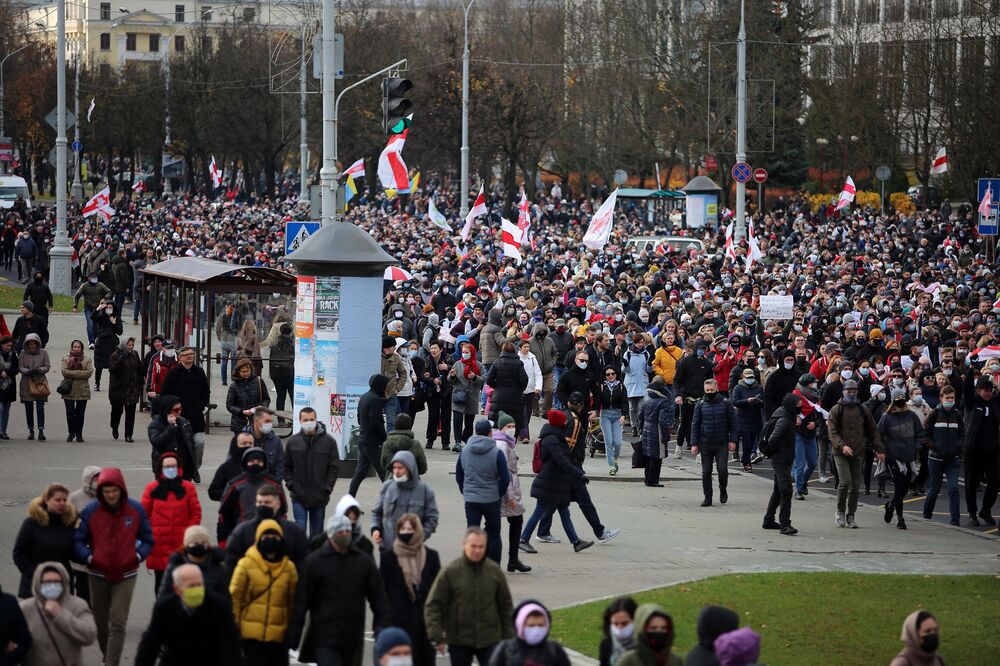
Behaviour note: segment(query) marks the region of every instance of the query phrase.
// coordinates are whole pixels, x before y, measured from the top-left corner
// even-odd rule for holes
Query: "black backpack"
[[[272,372],[275,370],[292,370],[294,363],[294,341],[291,336],[285,335],[281,335],[272,347],[269,361]]]
[[[760,453],[766,457],[770,457],[773,453],[773,449],[770,445],[769,438],[772,434],[779,417],[773,414],[764,425],[761,432],[758,437],[757,448]]]

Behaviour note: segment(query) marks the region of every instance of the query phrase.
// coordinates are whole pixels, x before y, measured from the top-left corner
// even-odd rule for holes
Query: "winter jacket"
[[[234,374],[230,383],[227,394],[226,407],[231,416],[230,423],[230,430],[237,433],[245,429],[250,422],[251,417],[243,414],[244,410],[252,409],[258,406],[269,406],[271,401],[270,395],[266,385],[261,377],[253,375],[245,379]]]
[[[43,608],[47,600],[41,595],[40,588],[43,569],[39,567],[33,574],[29,597],[19,603],[32,637],[30,648],[23,662],[24,666],[83,666],[83,648],[93,644],[97,638],[97,627],[88,603],[71,593],[71,579],[66,567],[61,562],[47,562],[46,566],[57,570],[62,581],[63,592],[57,600],[62,610],[54,616],[50,616]]]
[[[464,372],[465,366],[462,360],[455,362],[449,375],[453,388],[452,393],[452,410],[455,412],[474,415],[479,413],[481,392],[484,385],[484,378],[480,373],[467,379]],[[457,390],[464,390],[467,395],[466,401],[461,404],[455,402],[455,396]],[[505,363],[503,352],[500,359],[490,369],[491,374],[498,371],[498,367]],[[523,374],[523,366],[515,357],[516,368]],[[520,391],[516,394],[520,397],[522,393]],[[482,364],[479,371],[483,372]]]
[[[713,369],[714,377],[716,379],[720,393],[727,393],[731,388],[729,382],[730,374],[734,368],[737,362],[737,357],[729,353],[716,353]]]
[[[11,648],[9,652],[4,652],[0,658],[0,663],[4,666],[14,666],[22,663],[29,650],[32,643],[32,637],[17,599],[12,595],[0,591],[0,643]]]
[[[510,478],[506,457],[491,437],[476,434],[472,436],[463,448],[456,464],[456,481],[466,503],[492,503],[498,501],[505,493],[510,482]]]
[[[556,351],[556,365],[560,367],[566,367],[565,358],[570,352],[574,351],[575,343],[575,338],[572,334],[565,330],[561,333],[558,331],[550,333],[548,337],[553,341]]]
[[[381,462],[383,469],[391,469],[391,461],[395,454],[401,451],[408,451],[414,456],[419,474],[425,474],[427,470],[427,460],[421,443],[415,439],[413,430],[395,430],[388,434],[381,450]]]
[[[92,308],[96,308],[102,299],[112,299],[113,293],[109,288],[99,281],[95,283],[90,283],[89,280],[80,286],[74,296],[73,308],[77,308],[80,300],[83,299],[86,307]]]
[[[835,454],[843,456],[843,449],[845,445],[852,449],[852,456],[859,456],[866,446],[870,446],[877,452],[881,453],[883,449],[876,422],[866,407],[859,403],[845,404],[842,399],[831,409],[827,423],[828,435]]]
[[[73,537],[77,516],[77,509],[68,501],[62,514],[50,514],[40,496],[29,502],[28,515],[22,523],[13,546],[13,562],[21,574],[18,597],[24,599],[32,596],[31,582],[37,566],[45,561],[55,561],[69,568],[73,553]]]
[[[519,457],[516,450],[517,439],[509,437],[500,430],[494,430],[492,436],[497,448],[504,454],[510,480],[501,499],[501,517],[511,517],[523,515],[526,509],[523,503],[523,498],[518,473],[518,467]]]
[[[523,396],[529,381],[524,365],[516,353],[510,352],[502,352],[499,358],[490,369],[484,382],[494,390],[491,400],[491,412],[496,413],[503,411],[509,414],[520,414],[523,409],[524,400]],[[462,372],[461,362],[455,368],[456,373]],[[474,404],[475,409],[474,413],[478,412],[478,399]]]
[[[17,353],[12,349],[8,354],[0,350],[0,368],[5,372],[7,376],[0,379],[0,402],[5,403],[13,403],[16,399],[17,391],[16,376],[19,371],[19,363]]]
[[[686,399],[690,398],[695,399],[701,398],[704,392],[704,381],[713,378],[713,365],[706,357],[698,358],[696,354],[690,354],[680,359],[676,365],[676,370],[673,380],[674,389],[676,394]]]
[[[98,476],[97,497],[81,513],[79,522],[74,534],[74,554],[76,560],[87,565],[88,573],[111,582],[119,582],[137,575],[139,564],[149,556],[153,547],[153,533],[145,511],[139,502],[129,498],[121,470],[113,467],[105,467]],[[117,507],[108,506],[101,489],[109,485],[117,486],[122,493]]]
[[[229,599],[212,594],[206,594],[204,601],[197,609],[186,609],[175,594],[156,599],[149,624],[142,636],[135,657],[135,666],[206,666],[241,663],[239,635],[234,622]]]
[[[358,423],[359,429],[358,442],[359,446],[376,447],[381,447],[385,441],[387,436],[383,412],[386,388],[390,381],[385,375],[377,374],[371,376],[369,380],[370,389],[360,397],[358,404]]]
[[[214,327],[217,340],[222,344],[227,343],[235,346],[236,332],[232,325],[232,316],[224,311],[217,316]]]
[[[529,347],[530,351],[536,358],[540,367],[542,376],[551,374],[556,364],[557,358],[557,352],[554,341],[549,338],[547,326],[543,323],[539,322],[534,325],[529,340]],[[540,333],[544,333],[543,337],[539,337]]]
[[[641,430],[643,452],[648,458],[666,458],[670,435],[670,429],[673,423],[674,410],[675,406],[670,389],[666,384],[651,384],[646,391],[646,396],[640,406],[637,425]]]
[[[266,518],[259,514],[255,514],[239,524],[226,541],[225,550],[226,586],[228,584],[239,561],[257,541],[256,533],[258,525],[264,520],[274,520],[282,529],[284,537],[284,552],[296,566],[297,570],[301,572],[301,566],[306,556],[313,550],[310,546],[309,539],[304,529],[294,522],[280,517],[272,518]],[[321,540],[326,540],[325,533],[322,533]]]
[[[279,334],[271,349],[269,356],[269,375],[272,381],[293,381],[294,375],[295,341],[291,334]]]
[[[768,419],[775,420],[768,438],[769,447],[771,452],[769,456],[773,463],[790,465],[794,462],[795,454],[795,435],[796,421],[799,411],[796,407],[796,397],[792,395],[787,395],[779,407]]]
[[[81,475],[81,487],[69,494],[69,501],[76,510],[78,515],[92,500],[96,498],[96,494],[90,494],[89,487],[92,480],[95,482],[100,473],[101,467],[95,465],[91,465],[84,468]]]
[[[132,281],[132,273],[131,268],[124,257],[117,255],[111,259],[111,269],[114,276],[114,283],[113,288],[116,293],[127,293],[131,287]]]
[[[335,439],[327,433],[324,425],[318,422],[314,433],[310,435],[301,430],[289,438],[284,450],[284,479],[292,500],[308,508],[326,506],[339,474],[340,465],[339,448]]]
[[[597,404],[597,411],[612,410],[619,410],[624,414],[628,414],[628,398],[624,384],[620,381],[616,381],[614,388],[611,388],[605,380],[599,384],[597,390],[599,396],[599,400]]]
[[[45,311],[50,310],[53,306],[53,294],[48,284],[43,280],[39,281],[35,279],[26,284],[22,299],[32,302],[35,307],[36,311],[40,310]]]
[[[581,369],[575,363],[561,375],[556,388],[556,395],[562,405],[567,405],[569,397],[573,392],[581,392],[585,398],[585,407],[589,410],[592,405],[596,405],[599,399],[597,391],[597,380],[595,375],[591,373],[590,369]]]
[[[921,648],[921,643],[917,621],[922,611],[917,610],[912,612],[904,621],[900,639],[904,643],[904,647],[896,657],[890,662],[890,666],[946,666],[945,659],[936,653],[928,653]]]
[[[406,381],[407,377],[406,370],[400,356],[396,353],[392,352],[388,356],[381,354],[381,366],[380,373],[389,379],[385,396],[389,398],[395,397]]]
[[[261,449],[265,452],[267,459],[267,465],[269,473],[277,479],[284,479],[286,470],[284,451],[280,440],[276,434],[272,431],[267,433],[259,433],[254,429],[252,425],[248,425],[243,431],[250,433],[254,438],[253,446]]]
[[[692,447],[705,448],[710,451],[726,447],[728,443],[738,441],[738,435],[739,431],[735,409],[729,400],[717,393],[712,401],[704,397],[695,405],[692,422],[691,437]]]
[[[279,492],[281,498],[280,502],[279,517],[285,517],[287,510],[287,502],[280,478],[271,475],[266,465],[264,471],[251,474],[247,471],[247,463],[251,456],[260,456],[264,453],[255,446],[244,450],[241,460],[243,472],[229,482],[223,494],[219,509],[217,537],[220,542],[225,540],[237,525],[255,514],[257,489],[264,484],[271,485]]]
[[[157,594],[157,598],[162,598],[175,594],[173,590],[172,571],[183,564],[194,564],[201,569],[205,586],[207,592],[216,594],[228,600],[230,599],[229,589],[230,575],[226,568],[226,551],[219,547],[211,547],[204,561],[198,563],[191,560],[185,551],[181,550],[175,552],[170,555],[164,574],[162,586]]]
[[[428,636],[432,642],[465,646],[479,649],[494,645],[500,641],[514,636],[512,619],[513,613],[512,598],[505,575],[494,561],[484,557],[480,562],[472,562],[464,554],[448,564],[442,571],[432,586],[425,608],[425,618]]]
[[[28,377],[44,377],[51,367],[48,352],[44,349],[40,348],[33,353],[26,347],[19,353],[18,364],[19,372],[21,376],[19,388],[21,402],[46,401],[46,398],[32,398],[28,388]],[[27,334],[25,342],[33,340],[40,343],[39,337],[35,334]]]
[[[15,348],[19,353],[23,348],[24,340],[28,334],[34,333],[38,335],[43,349],[47,344],[50,337],[47,320],[34,313],[30,318],[23,316],[19,316],[15,322],[11,335],[15,340]]]
[[[94,324],[94,365],[98,368],[110,368],[110,357],[120,344],[119,336],[123,334],[123,325],[121,319],[121,313],[115,313],[115,322],[111,323],[111,319],[104,309],[98,309],[92,313],[91,318]]]
[[[735,388],[742,383],[743,373],[746,369],[752,370],[755,380],[755,384],[763,388],[759,369],[755,364],[748,366],[741,360],[735,364],[730,373],[729,382],[730,397]]]
[[[488,322],[480,332],[480,349],[483,364],[489,365],[495,362],[500,354],[500,348],[506,339],[501,327],[501,311],[494,309],[489,312],[487,316]]]
[[[995,453],[999,447],[997,422],[1000,411],[1000,396],[995,397],[988,402],[985,402],[975,394],[974,390],[965,391],[967,408],[966,419],[966,429],[963,444],[963,450],[967,452],[980,451],[986,453]],[[22,378],[22,400],[24,400],[24,382]]]
[[[188,526],[201,524],[202,510],[194,484],[181,478],[180,473],[177,479],[171,480],[162,477],[162,467],[157,473],[157,479],[146,486],[141,501],[153,531],[154,545],[146,564],[148,569],[154,571],[165,571],[170,555],[183,547],[184,533]],[[163,455],[159,461],[161,466]]]
[[[569,450],[563,430],[546,423],[539,432],[542,468],[533,480],[530,495],[542,502],[552,503],[558,506],[567,506],[572,498],[574,479],[584,477],[584,471],[570,461]]]
[[[521,362],[524,368],[528,381],[522,393],[527,395],[543,389],[544,377],[537,359],[534,354],[529,351],[527,355],[522,355],[518,352],[517,357]]]
[[[779,355],[777,362],[777,369],[768,378],[764,386],[764,400],[765,416],[770,417],[777,408],[782,405],[783,398],[795,389],[801,373],[795,368],[785,369],[783,365],[783,360],[790,357],[794,359],[794,353],[790,350],[784,350]]]
[[[173,395],[178,397],[182,406],[182,416],[189,421],[193,432],[201,433],[206,431],[205,415],[210,399],[210,391],[208,378],[203,368],[197,365],[193,365],[186,369],[182,363],[178,363],[167,374],[161,388],[161,393],[167,395]]]
[[[366,622],[365,601],[372,609],[372,627],[376,632],[387,625],[389,610],[382,581],[374,560],[353,546],[343,553],[337,552],[327,540],[318,551],[311,553],[298,568],[299,580],[296,592],[291,625],[285,640],[290,645],[304,644],[300,659],[315,662],[313,650],[317,647],[326,647],[346,649],[362,649]],[[308,611],[310,618],[309,636],[302,637]]]
[[[655,604],[643,604],[637,608],[634,620],[635,631],[634,648],[626,653],[618,662],[616,666],[683,666],[682,658],[671,651],[675,635],[673,619],[661,607]],[[655,654],[649,646],[646,637],[645,627],[651,618],[657,615],[667,618],[669,630],[667,643],[659,655]]]
[[[145,384],[146,393],[151,392],[161,395],[163,383],[168,373],[177,363],[176,355],[172,356],[168,355],[164,349],[160,352],[153,355],[149,363]]]
[[[180,456],[179,464],[185,480],[200,480],[195,463],[194,435],[189,421],[182,416],[177,417],[175,423],[171,424],[167,421],[171,407],[181,401],[177,397],[170,395],[160,395],[153,399],[150,408],[152,417],[146,431],[152,447],[151,455],[152,469],[156,470],[158,461],[163,453],[174,452]]]
[[[752,386],[748,386],[742,381],[733,385],[731,392],[732,404],[736,408],[739,433],[760,433],[764,421],[763,412],[763,390],[756,381]],[[754,401],[750,402],[752,397]]]
[[[67,378],[72,380],[71,388],[69,393],[59,395],[64,400],[85,401],[91,399],[91,391],[89,383],[89,379],[93,374],[94,368],[90,358],[85,356],[83,357],[81,370],[69,370],[69,356],[65,356],[61,361],[61,373],[63,378]]]
[[[929,444],[928,456],[936,460],[947,461],[961,455],[964,429],[964,424],[961,411],[957,406],[947,410],[939,406],[930,415],[925,423],[925,435]]]
[[[398,482],[391,476],[385,480],[380,488],[378,497],[371,513],[371,531],[380,530],[382,539],[381,549],[390,550],[395,539],[396,522],[405,513],[415,513],[421,520],[426,540],[430,538],[436,530],[439,523],[439,513],[435,493],[420,477],[414,457],[407,451],[402,451],[394,455],[391,462],[402,462],[409,471],[409,479],[404,482]]]
[[[555,639],[548,637],[537,645],[531,645],[521,638],[515,637],[500,642],[495,649],[489,661],[487,666],[519,666],[529,664],[541,666],[570,666],[570,661],[564,649]]]
[[[648,349],[639,350],[631,346],[623,353],[622,364],[624,375],[622,379],[626,388],[628,398],[644,397],[653,369],[652,365],[653,355]]]
[[[429,638],[427,636],[424,612],[426,601],[434,582],[441,571],[440,557],[438,552],[425,546],[425,561],[418,584],[412,596],[395,552],[391,550],[382,552],[380,556],[380,572],[385,588],[390,614],[388,619],[392,627],[398,627],[407,632],[413,642],[414,650],[414,664],[421,665],[433,660]]]
[[[140,401],[143,387],[143,378],[141,370],[141,359],[136,351],[129,351],[121,344],[118,349],[111,355],[109,369],[108,399],[112,405],[135,405]]]
[[[919,419],[911,410],[907,409],[900,412],[890,410],[885,413],[878,424],[878,432],[885,447],[885,454],[888,461],[911,463],[916,460],[918,449],[924,435]]]
[[[234,434],[231,438],[226,459],[216,470],[208,489],[209,498],[216,502],[221,500],[224,491],[229,481],[242,473],[242,454],[245,449],[242,449],[237,446],[237,435]]]
[[[285,554],[276,562],[265,559],[255,543],[238,562],[229,587],[232,599],[234,617],[239,627],[242,639],[273,643],[284,643],[291,616],[298,577],[295,566]],[[267,531],[274,531],[283,537],[283,530],[275,520],[263,520],[256,529],[256,541]]]

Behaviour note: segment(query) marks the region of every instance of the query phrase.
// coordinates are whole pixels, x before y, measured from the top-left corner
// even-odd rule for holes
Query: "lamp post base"
[[[74,292],[72,286],[72,270],[71,263],[73,250],[67,241],[65,245],[55,244],[50,251],[50,265],[49,286],[53,293],[65,296],[72,296]]]

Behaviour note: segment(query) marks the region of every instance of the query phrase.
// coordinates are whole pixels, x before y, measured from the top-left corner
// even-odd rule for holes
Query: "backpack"
[[[533,446],[532,467],[533,472],[537,475],[541,471],[543,466],[541,448],[541,439],[537,439]]]
[[[292,370],[294,363],[294,341],[290,335],[281,335],[272,347],[269,362],[272,372],[276,369],[279,370]]]
[[[769,440],[770,435],[772,434],[778,419],[778,417],[772,415],[765,424],[758,438],[757,444],[757,448],[760,453],[766,457],[771,457],[773,450],[770,445]]]

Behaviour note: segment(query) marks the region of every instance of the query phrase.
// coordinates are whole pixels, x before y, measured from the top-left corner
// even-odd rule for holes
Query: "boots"
[[[34,430],[29,428],[27,438],[29,440],[34,440]]]
[[[43,428],[39,428],[38,433],[38,440],[41,441],[46,441],[46,437],[44,433],[44,429]]]
[[[507,571],[511,573],[517,572],[522,573],[529,573],[533,568],[524,564],[517,559],[516,555],[511,555],[508,560]]]

